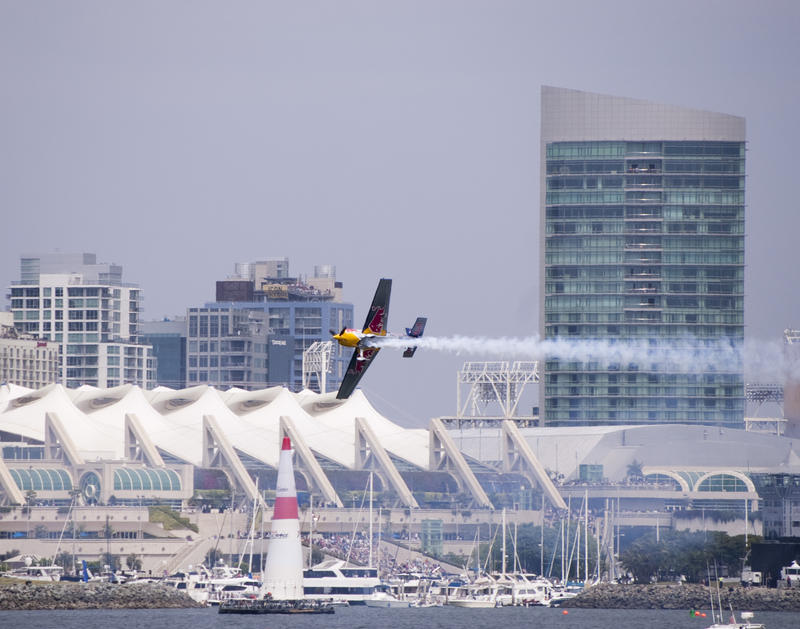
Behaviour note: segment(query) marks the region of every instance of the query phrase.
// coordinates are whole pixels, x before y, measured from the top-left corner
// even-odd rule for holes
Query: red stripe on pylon
[[[277,497],[275,501],[273,516],[273,520],[280,519],[298,519],[298,508],[296,496],[291,496],[289,497]]]

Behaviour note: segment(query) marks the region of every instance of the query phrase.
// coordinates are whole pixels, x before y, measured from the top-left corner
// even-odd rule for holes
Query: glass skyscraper
[[[541,150],[541,334],[548,339],[682,346],[738,346],[743,342],[745,121],[740,117],[552,87],[543,87]],[[649,423],[685,423],[742,426],[744,415],[743,364],[736,358],[709,367],[686,369],[656,355],[629,362],[578,361],[549,358],[544,362],[543,415],[546,425],[593,425]]]

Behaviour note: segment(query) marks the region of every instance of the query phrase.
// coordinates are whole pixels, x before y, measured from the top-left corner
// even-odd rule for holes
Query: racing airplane
[[[401,338],[416,339],[422,337],[427,320],[425,317],[418,317],[411,328],[406,328],[406,337],[394,337],[388,334],[387,327],[392,279],[380,279],[369,311],[362,329],[343,328],[337,335],[333,329],[329,332],[341,346],[355,348],[336,397],[340,399],[348,399],[379,351],[382,339]],[[411,345],[403,351],[403,357],[412,357],[417,349],[416,345]]]

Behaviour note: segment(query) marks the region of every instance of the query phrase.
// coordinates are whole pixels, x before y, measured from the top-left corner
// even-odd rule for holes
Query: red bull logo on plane
[[[369,363],[374,356],[378,350],[376,349],[365,349],[362,353],[362,360],[358,361],[355,366],[355,372],[360,373],[366,369]]]
[[[379,334],[383,331],[384,326],[385,314],[385,307],[380,307],[376,309],[374,314],[367,329],[370,333]]]

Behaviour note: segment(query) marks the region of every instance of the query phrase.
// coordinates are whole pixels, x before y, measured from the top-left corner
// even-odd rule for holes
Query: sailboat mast
[[[518,523],[515,519],[514,526],[514,540],[513,544],[514,550],[514,555],[513,570],[515,573],[521,570],[521,562],[520,562],[517,550],[518,530]]]
[[[576,530],[575,528],[576,535],[573,548],[575,551],[575,559],[576,581],[580,582],[581,578],[581,564],[580,560],[581,548],[581,533],[580,510],[577,515]]]
[[[502,511],[502,537],[503,535],[502,544],[502,562],[501,566],[503,575],[506,573],[506,526],[506,508],[504,507]]]
[[[749,506],[747,497],[745,498],[744,505],[745,509],[744,510],[745,519],[744,536],[745,550],[745,554],[747,554],[748,548],[748,530],[749,526],[748,517],[748,508]]]
[[[566,568],[565,563],[565,540],[564,521],[564,517],[562,514],[561,523],[561,530],[560,534],[561,542],[561,580],[562,584],[565,583]]]
[[[309,544],[308,565],[309,571],[312,567],[313,555],[313,493],[309,493]]]
[[[369,561],[368,565],[371,569],[373,565],[373,514],[372,510],[373,502],[373,474],[371,470],[369,477]]]
[[[257,512],[258,488],[259,478],[256,476],[256,495],[254,496],[252,510],[252,517],[248,541],[250,548],[249,556],[248,573],[252,575],[253,557],[255,530],[255,523]]]
[[[585,497],[584,502],[585,506],[584,531],[584,580],[588,582],[589,574],[588,570],[589,560],[589,547],[588,524],[588,490],[585,490]]]
[[[540,576],[544,576],[544,491],[542,491],[541,502],[540,539]]]

